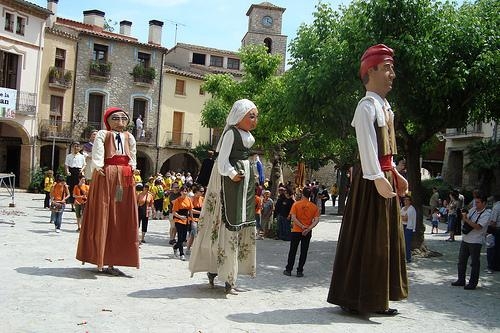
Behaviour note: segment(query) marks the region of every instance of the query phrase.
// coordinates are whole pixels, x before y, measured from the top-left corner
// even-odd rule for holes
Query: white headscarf
[[[219,151],[221,147],[224,134],[230,127],[235,125],[239,123],[250,110],[256,108],[256,105],[251,101],[247,99],[242,99],[235,102],[232,107],[226,119],[226,124],[221,136],[217,145],[216,152],[220,152]]]

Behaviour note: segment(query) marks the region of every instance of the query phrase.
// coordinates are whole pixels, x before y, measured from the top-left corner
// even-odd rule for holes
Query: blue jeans
[[[405,244],[406,250],[406,260],[407,262],[411,262],[411,243],[413,235],[413,233],[414,233],[412,229],[408,229],[406,225],[403,225],[404,229]]]
[[[255,214],[256,222],[256,227],[257,231],[263,230],[262,229],[261,222],[261,218],[260,214]]]
[[[56,212],[52,211],[51,214],[50,220],[54,222],[56,230],[61,228],[62,221],[62,217],[65,207],[65,206],[63,203],[61,210],[58,212]]]
[[[278,221],[278,236],[281,240],[290,241],[291,237],[291,222],[285,217],[278,215],[277,219]]]

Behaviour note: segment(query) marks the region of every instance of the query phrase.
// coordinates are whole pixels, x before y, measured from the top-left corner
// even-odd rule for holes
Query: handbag
[[[60,212],[62,211],[62,207],[63,205],[61,203],[57,202],[51,202],[50,206],[50,210],[53,212]]]
[[[469,232],[473,230],[473,227],[466,222],[464,222],[461,229],[462,233],[466,235],[466,234],[471,233]],[[475,223],[477,224],[478,221],[484,211],[484,209],[478,216]],[[474,212],[471,217],[472,217],[475,212]]]

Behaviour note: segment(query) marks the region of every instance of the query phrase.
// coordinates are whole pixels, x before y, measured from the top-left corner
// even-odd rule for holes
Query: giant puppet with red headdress
[[[389,301],[398,301],[407,297],[408,289],[405,255],[405,246],[400,214],[398,195],[404,195],[408,187],[406,180],[396,170],[392,157],[397,153],[394,126],[394,113],[385,97],[392,88],[393,81],[396,77],[394,69],[394,51],[382,43],[367,49],[362,56],[359,73],[367,93],[359,102],[356,108],[352,124],[355,129],[360,159],[360,163],[353,168],[352,180],[336,251],[331,284],[327,301],[339,305],[342,309],[351,313],[369,313],[374,312],[384,315],[395,315],[399,311],[389,307]]]
[[[103,119],[106,129],[98,132],[95,139],[92,154],[92,161],[94,168],[92,179],[80,234],[76,258],[83,263],[87,262],[97,265],[98,271],[116,275],[122,274],[113,266],[120,266],[139,267],[138,238],[138,219],[135,188],[133,178],[133,171],[136,167],[136,140],[126,129],[130,119],[128,115],[123,109],[116,107],[110,107],[105,112]],[[108,268],[104,269],[105,264]]]

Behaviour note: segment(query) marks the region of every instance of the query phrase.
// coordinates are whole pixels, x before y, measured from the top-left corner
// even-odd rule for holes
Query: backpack
[[[157,185],[158,194],[158,198],[161,199],[165,198],[164,197],[164,191],[162,186],[161,185]]]

